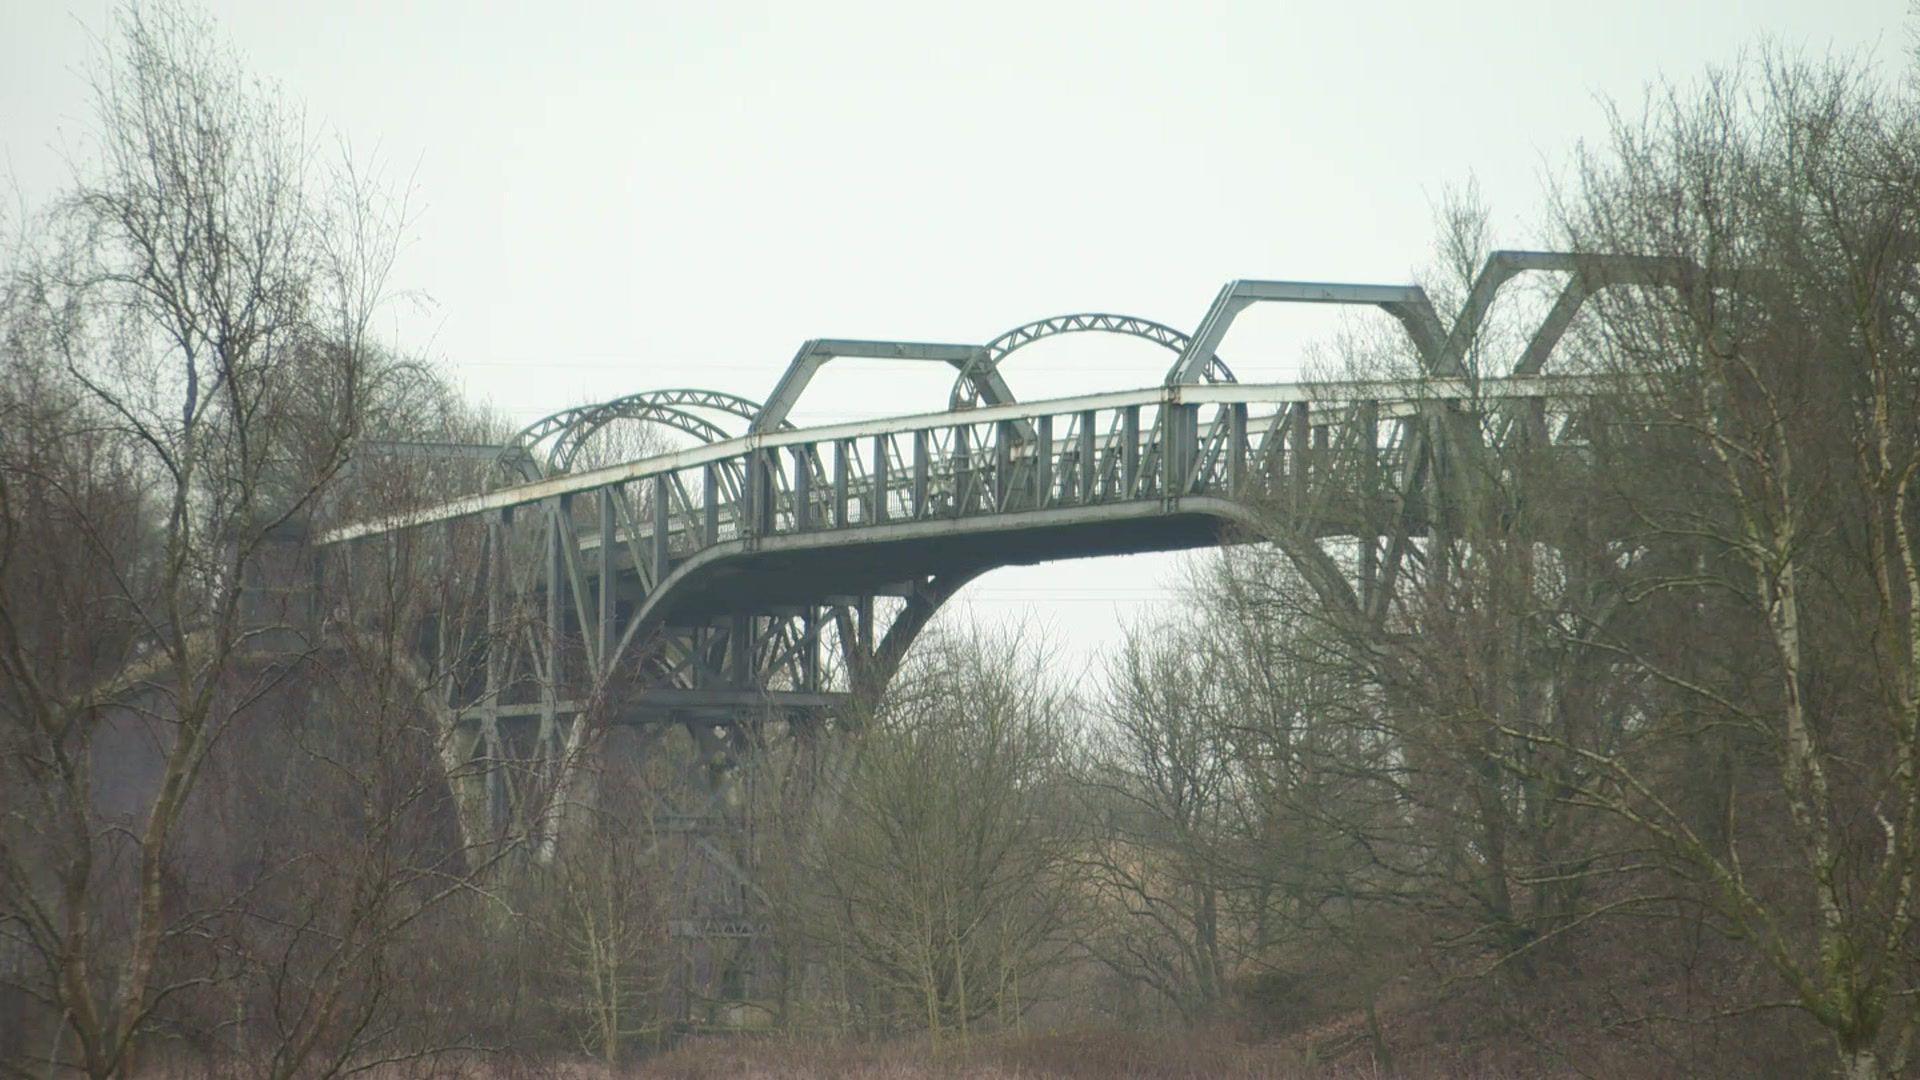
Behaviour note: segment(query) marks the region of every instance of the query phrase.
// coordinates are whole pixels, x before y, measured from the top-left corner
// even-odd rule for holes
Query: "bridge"
[[[1502,251],[1488,260],[1456,321],[1446,326],[1418,286],[1242,281],[1228,283],[1191,333],[1118,313],[1073,314],[1025,324],[983,345],[816,339],[799,348],[763,404],[713,390],[656,390],[565,411],[535,423],[491,455],[492,487],[332,527],[319,538],[328,576],[349,578],[400,558],[431,567],[442,589],[420,660],[463,758],[530,763],[516,783],[493,778],[471,797],[474,821],[521,814],[532,834],[549,833],[600,733],[619,726],[677,726],[689,731],[712,763],[743,753],[758,732],[819,731],[857,723],[860,702],[883,688],[931,617],[968,582],[993,568],[1056,559],[1197,548],[1253,537],[1281,544],[1313,586],[1379,624],[1405,563],[1460,522],[1510,442],[1578,449],[1596,377],[1547,374],[1547,364],[1584,302],[1607,287],[1678,285],[1688,269],[1645,258]],[[1401,330],[1420,373],[1402,380],[1240,384],[1219,354],[1236,315],[1255,304],[1336,304],[1382,309]],[[1020,402],[1007,381],[1016,353],[1066,333],[1147,339],[1171,354],[1165,380],[1152,388]],[[850,357],[951,366],[956,380],[944,408],[900,417],[800,428],[787,418],[824,364]],[[1522,273],[1554,275],[1561,292],[1522,350],[1510,359],[1476,355],[1477,337],[1501,288]],[[588,462],[582,449],[620,425],[643,433],[632,459]],[[707,920],[705,934],[741,934],[739,919]]]

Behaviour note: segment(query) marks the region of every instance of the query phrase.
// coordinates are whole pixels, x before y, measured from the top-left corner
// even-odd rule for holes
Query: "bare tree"
[[[635,1041],[658,1043],[664,1035],[665,1000],[673,966],[666,940],[673,852],[662,847],[652,814],[634,800],[621,800],[623,807],[599,806],[557,854],[540,889],[545,898],[532,915],[541,922],[539,937],[553,944],[554,971],[565,975],[565,984],[556,987],[557,997],[565,1002],[582,1048],[614,1067]]]
[[[1379,720],[1378,690],[1335,644],[1321,640],[1312,594],[1279,550],[1247,547],[1210,561],[1192,577],[1187,614],[1139,628],[1112,670],[1094,741],[1089,814],[1098,839],[1084,857],[1107,916],[1086,928],[1090,949],[1124,978],[1156,991],[1191,1023],[1234,996],[1257,1005],[1265,1022],[1302,1020],[1299,986],[1315,983],[1321,999],[1365,1007],[1372,1018],[1379,991],[1408,960],[1413,945],[1391,931],[1396,914],[1416,908],[1418,845],[1410,827],[1399,750]],[[1391,1061],[1377,1019],[1369,1029],[1377,1062]]]
[[[1063,953],[1062,921],[1072,897],[1065,878],[1070,845],[1060,767],[1067,701],[1043,676],[1044,662],[1021,635],[992,636],[977,629],[923,640],[859,737],[853,760],[833,790],[831,817],[814,852],[811,938],[841,974],[855,1021],[871,1029],[922,1028],[936,1040],[989,1017],[1012,1024],[1035,995],[1036,981]]]
[[[190,885],[188,814],[218,747],[268,709],[289,665],[257,663],[250,646],[269,631],[244,602],[340,472],[363,422],[380,355],[370,336],[394,250],[395,211],[352,169],[321,177],[300,121],[269,88],[245,79],[206,24],[176,8],[129,6],[116,16],[116,38],[94,84],[99,157],[76,171],[72,193],[33,226],[38,234],[18,252],[5,291],[7,412],[27,422],[0,435],[0,729],[8,771],[0,847],[0,928],[27,957],[18,985],[45,1005],[71,1039],[52,1038],[38,1056],[70,1061],[94,1077],[132,1071],[136,1044],[173,1000],[201,991],[222,977],[216,959],[196,944],[236,901]]]
[[[1099,834],[1080,858],[1107,918],[1096,918],[1081,936],[1093,953],[1120,976],[1151,989],[1190,1022],[1207,1014],[1225,995],[1237,952],[1233,938],[1248,926],[1235,924],[1230,877],[1220,861],[1235,823],[1233,809],[1238,764],[1230,738],[1235,719],[1226,683],[1203,647],[1198,625],[1170,623],[1134,628],[1123,653],[1111,664],[1100,724],[1089,737],[1097,752],[1086,777],[1089,805],[1081,811],[1100,819]]]
[[[1913,97],[1848,64],[1813,65],[1770,56],[1747,70],[1713,74],[1697,87],[1666,87],[1639,117],[1616,113],[1612,139],[1589,153],[1561,212],[1568,239],[1581,247],[1659,254],[1697,268],[1674,287],[1608,294],[1585,341],[1595,367],[1645,375],[1645,393],[1620,402],[1595,435],[1617,498],[1641,525],[1616,558],[1643,564],[1633,619],[1582,628],[1658,692],[1627,724],[1638,745],[1700,729],[1714,731],[1721,788],[1706,819],[1662,778],[1663,758],[1529,733],[1527,739],[1584,757],[1592,773],[1571,798],[1603,807],[1654,838],[1703,884],[1730,929],[1749,942],[1783,984],[1782,1003],[1806,1012],[1831,1034],[1845,1076],[1870,1078],[1904,1070],[1919,987],[1911,949],[1920,863],[1920,650],[1914,614],[1920,590],[1915,484],[1920,475],[1920,357],[1914,324],[1920,255],[1920,109]],[[1788,862],[1790,873],[1762,870],[1761,850]]]
[[[1559,467],[1552,445],[1500,408],[1473,408],[1399,422],[1402,453],[1417,434],[1439,451],[1427,473],[1403,472],[1387,484],[1386,501],[1421,507],[1418,534],[1386,542],[1365,534],[1332,556],[1357,566],[1359,547],[1402,545],[1389,601],[1374,612],[1362,611],[1354,596],[1311,590],[1290,560],[1263,554],[1227,558],[1217,587],[1243,624],[1302,623],[1310,632],[1275,641],[1296,667],[1345,689],[1314,698],[1322,725],[1345,730],[1338,767],[1375,795],[1359,800],[1350,839],[1363,844],[1399,900],[1449,924],[1438,935],[1480,967],[1524,956],[1591,914],[1591,884],[1622,865],[1597,831],[1598,816],[1558,797],[1586,764],[1509,734],[1516,730],[1598,730],[1594,712],[1605,709],[1610,655],[1554,628],[1601,615],[1618,596],[1619,583],[1592,571],[1595,550],[1580,526],[1579,476]],[[1437,306],[1459,317],[1491,252],[1486,208],[1471,187],[1441,207],[1439,269],[1425,283]],[[1460,357],[1470,379],[1503,374],[1525,345],[1526,311],[1497,305]],[[1402,338],[1352,335],[1337,358],[1347,376],[1406,375],[1413,361]],[[1283,505],[1265,509],[1266,535],[1301,544],[1297,531],[1313,522]],[[1507,768],[1516,755],[1531,757],[1525,777]],[[1383,796],[1398,810],[1378,813]]]

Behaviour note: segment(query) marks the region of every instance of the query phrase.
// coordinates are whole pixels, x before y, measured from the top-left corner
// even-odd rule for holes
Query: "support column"
[[[1378,585],[1379,537],[1380,508],[1379,504],[1380,470],[1378,439],[1378,401],[1364,401],[1356,407],[1356,444],[1359,457],[1357,473],[1358,484],[1359,554],[1362,611],[1371,612],[1374,607],[1374,592]]]
[[[615,556],[617,551],[615,500],[616,488],[609,486],[598,491],[597,505],[600,530],[598,608],[597,614],[599,653],[602,675],[610,675],[613,664],[612,656],[615,642],[617,581]]]
[[[512,508],[505,508],[487,520],[487,556],[486,560],[487,628],[485,691],[485,714],[490,723],[497,719],[499,697],[504,689],[502,685],[507,644],[505,638],[507,591],[509,579],[506,551],[509,527],[512,520]]]
[[[1445,408],[1435,407],[1427,416],[1429,466],[1427,472],[1428,536],[1434,581],[1445,581],[1450,567],[1450,556],[1455,523],[1454,516],[1455,477]]]
[[[818,692],[821,686],[820,625],[820,612],[816,606],[810,603],[803,609],[802,678],[802,690],[809,693]]]
[[[736,615],[731,617],[729,628],[728,653],[728,680],[735,689],[751,687],[753,680],[753,643],[754,617],[750,615]]]
[[[484,784],[489,815],[508,813],[500,759],[502,746],[499,724],[501,698],[505,692],[505,665],[509,644],[506,631],[508,594],[510,579],[507,548],[514,510],[509,506],[487,519],[487,629],[484,704],[480,712],[481,737],[486,758]]]
[[[562,495],[548,504],[547,515],[545,586],[546,633],[544,643],[544,677],[541,692],[540,726],[538,735],[539,753],[547,752],[556,729],[561,659],[560,641],[563,621],[564,554],[562,548],[561,515],[570,512],[570,496]]]

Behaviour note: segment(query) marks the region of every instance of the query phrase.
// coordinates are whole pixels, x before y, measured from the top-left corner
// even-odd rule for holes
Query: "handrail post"
[[[849,525],[849,483],[850,459],[854,451],[852,441],[838,438],[834,443],[833,508],[833,525],[842,529]]]
[[[1287,451],[1294,510],[1295,514],[1304,513],[1307,501],[1308,479],[1307,459],[1309,446],[1309,407],[1306,401],[1292,403],[1288,409],[1288,433]]]
[[[664,472],[653,476],[651,487],[653,530],[653,575],[656,585],[664,580],[670,571],[671,563],[670,536],[670,509],[668,476]]]
[[[1235,402],[1228,407],[1227,488],[1229,496],[1237,498],[1245,495],[1248,451],[1248,408],[1244,402]]]
[[[1032,474],[1034,487],[1033,506],[1037,509],[1046,509],[1051,500],[1053,465],[1053,418],[1051,414],[1040,416],[1036,422],[1036,449]]]
[[[791,448],[794,465],[793,494],[794,508],[794,528],[796,532],[807,532],[812,526],[811,488],[812,484],[811,453],[813,444],[800,444]]]
[[[971,508],[974,480],[970,448],[970,428],[964,424],[953,427],[953,497],[952,514],[957,518],[965,515]]]
[[[993,500],[995,511],[1009,510],[1008,499],[1012,489],[1011,474],[1013,467],[1012,447],[1014,436],[1014,423],[1003,419],[994,424],[995,454]]]
[[[1198,457],[1197,437],[1198,407],[1190,404],[1173,403],[1163,407],[1162,494],[1164,498],[1173,499],[1189,493],[1190,473]]]
[[[917,519],[927,516],[929,498],[930,444],[929,432],[923,429],[916,429],[913,433],[913,461],[912,516]]]
[[[720,492],[718,463],[708,462],[703,467],[703,521],[706,545],[718,544],[720,538],[719,529]]]
[[[743,455],[743,489],[740,494],[740,502],[736,517],[739,532],[742,537],[751,537],[759,532],[759,505],[761,501],[760,456],[757,449],[748,449]]]
[[[1139,477],[1140,443],[1140,426],[1139,405],[1129,405],[1122,408],[1122,465],[1120,498],[1124,501],[1136,497]]]

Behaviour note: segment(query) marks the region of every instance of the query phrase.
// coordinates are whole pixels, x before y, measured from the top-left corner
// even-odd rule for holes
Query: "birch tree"
[[[1920,506],[1920,325],[1920,103],[1850,63],[1812,64],[1771,56],[1752,66],[1654,93],[1641,114],[1615,112],[1610,139],[1588,150],[1560,209],[1566,242],[1579,249],[1666,255],[1698,268],[1676,288],[1615,290],[1602,297],[1583,341],[1594,366],[1651,377],[1594,432],[1612,494],[1640,524],[1614,554],[1621,565],[1644,563],[1634,594],[1637,617],[1582,630],[1659,692],[1628,724],[1640,744],[1681,727],[1727,731],[1717,820],[1704,821],[1661,774],[1662,759],[1561,740],[1592,767],[1571,800],[1605,808],[1656,839],[1705,887],[1732,931],[1751,944],[1785,991],[1776,1003],[1807,1013],[1830,1034],[1842,1074],[1863,1080],[1905,1070],[1920,986],[1912,949],[1920,857]]]
[[[397,210],[351,168],[323,169],[299,117],[272,88],[246,77],[208,24],[170,5],[121,8],[94,81],[96,153],[77,167],[69,196],[26,225],[6,282],[4,425],[0,429],[0,751],[6,770],[0,829],[0,931],[31,958],[19,983],[61,1021],[44,1054],[97,1077],[133,1072],[136,1045],[171,1000],[200,991],[219,976],[212,963],[178,963],[234,898],[194,895],[183,853],[188,812],[218,746],[256,716],[289,667],[247,662],[249,646],[268,630],[243,603],[273,561],[268,553],[298,537],[320,497],[339,475],[362,424],[378,355],[372,333],[393,254]],[[150,775],[100,774],[106,745],[152,747]]]

